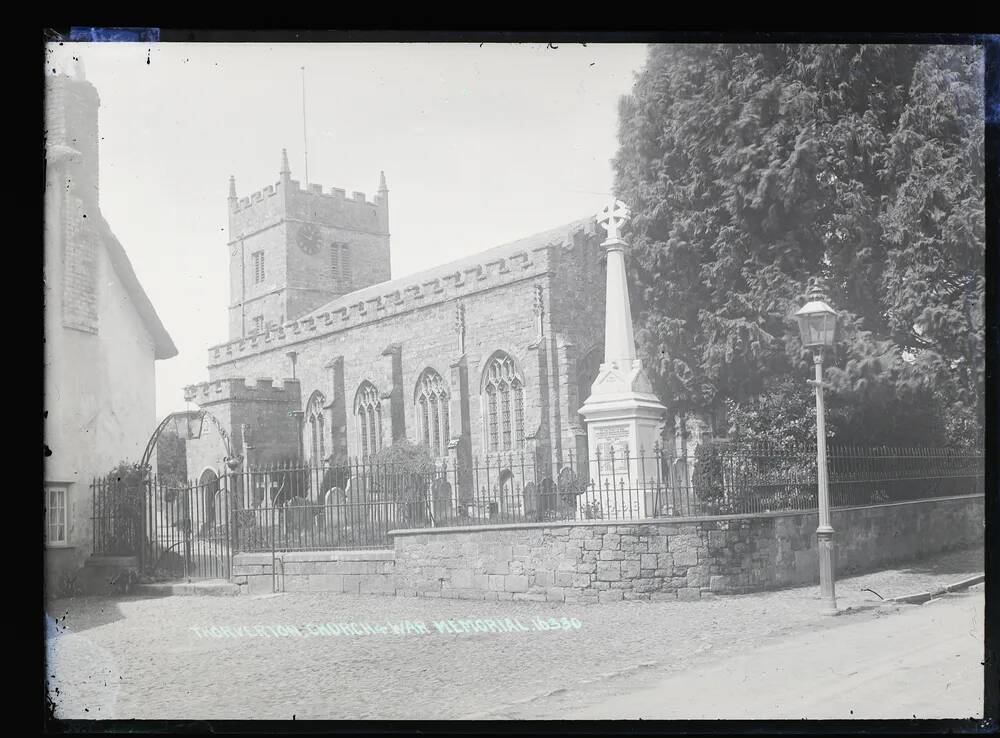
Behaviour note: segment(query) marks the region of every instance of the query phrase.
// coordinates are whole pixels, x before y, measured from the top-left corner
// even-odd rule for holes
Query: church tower
[[[335,188],[325,193],[322,185],[306,183],[305,189],[292,178],[286,150],[282,150],[279,180],[248,197],[238,198],[234,177],[230,177],[228,194],[230,274],[230,340],[237,340],[298,318],[344,294],[391,279],[388,219],[388,193],[384,173],[380,173],[379,188],[372,202],[361,192],[353,192],[349,199],[344,190]]]

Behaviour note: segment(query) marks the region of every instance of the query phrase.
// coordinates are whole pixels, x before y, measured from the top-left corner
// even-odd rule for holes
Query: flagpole
[[[305,67],[301,66],[302,76],[302,96],[303,118],[303,134],[304,148],[305,170],[305,179],[306,189],[308,189],[309,182],[308,169],[308,153],[306,129],[306,97],[305,74]]]

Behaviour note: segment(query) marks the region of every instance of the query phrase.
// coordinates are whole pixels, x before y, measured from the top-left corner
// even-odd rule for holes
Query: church
[[[233,450],[253,466],[299,458],[313,465],[363,459],[402,439],[425,446],[433,457],[464,466],[513,455],[559,464],[588,457],[586,428],[578,411],[588,397],[603,357],[605,272],[602,238],[592,216],[503,245],[486,244],[474,255],[401,278],[391,278],[390,200],[384,172],[374,197],[294,180],[284,150],[277,182],[241,198],[231,177],[228,195],[230,288],[228,340],[209,349],[209,381],[185,388],[185,399],[217,417],[232,439]],[[189,476],[220,467],[221,448],[208,423],[202,438],[187,444]]]

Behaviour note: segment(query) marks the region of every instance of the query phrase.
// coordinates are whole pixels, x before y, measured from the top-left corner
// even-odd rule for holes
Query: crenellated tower
[[[230,269],[230,340],[237,340],[293,320],[342,295],[391,278],[388,218],[388,191],[384,173],[380,173],[379,188],[372,202],[362,192],[354,191],[349,198],[344,190],[333,187],[326,193],[322,185],[307,183],[305,187],[292,178],[286,150],[282,150],[279,180],[248,197],[238,198],[235,177],[230,176],[228,197]]]

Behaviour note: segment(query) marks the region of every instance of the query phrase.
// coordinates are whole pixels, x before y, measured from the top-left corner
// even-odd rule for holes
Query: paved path
[[[566,719],[881,719],[981,718],[983,713],[984,597],[982,592],[947,596],[920,606],[911,606],[873,622],[867,618],[830,631],[803,633],[673,675],[649,687],[640,685],[651,678],[622,678],[605,682],[599,688],[581,689],[534,701],[524,707],[497,712],[491,717]]]
[[[889,614],[869,609],[838,617],[822,616],[817,586],[687,602],[623,602],[589,606],[525,602],[490,603],[450,600],[311,593],[226,597],[184,597],[80,598],[50,602],[48,613],[55,621],[48,644],[47,675],[55,715],[68,718],[210,719],[442,719],[500,716],[511,711],[533,717],[549,717],[537,707],[553,693],[596,695],[595,702],[627,682],[629,689],[649,687],[673,674],[687,673],[799,637],[831,638],[844,628],[887,627],[915,606],[899,605]],[[837,582],[841,607],[877,604],[873,589],[886,599],[947,584],[983,571],[981,548]],[[504,632],[439,633],[432,623],[445,619],[509,619],[528,627]],[[354,635],[310,634],[309,625],[351,623],[381,627],[386,631]],[[218,638],[197,629],[294,626],[301,636],[248,635],[243,629]],[[577,618],[579,628],[542,630],[531,625],[535,618]],[[396,633],[390,627],[406,620],[425,626]]]

